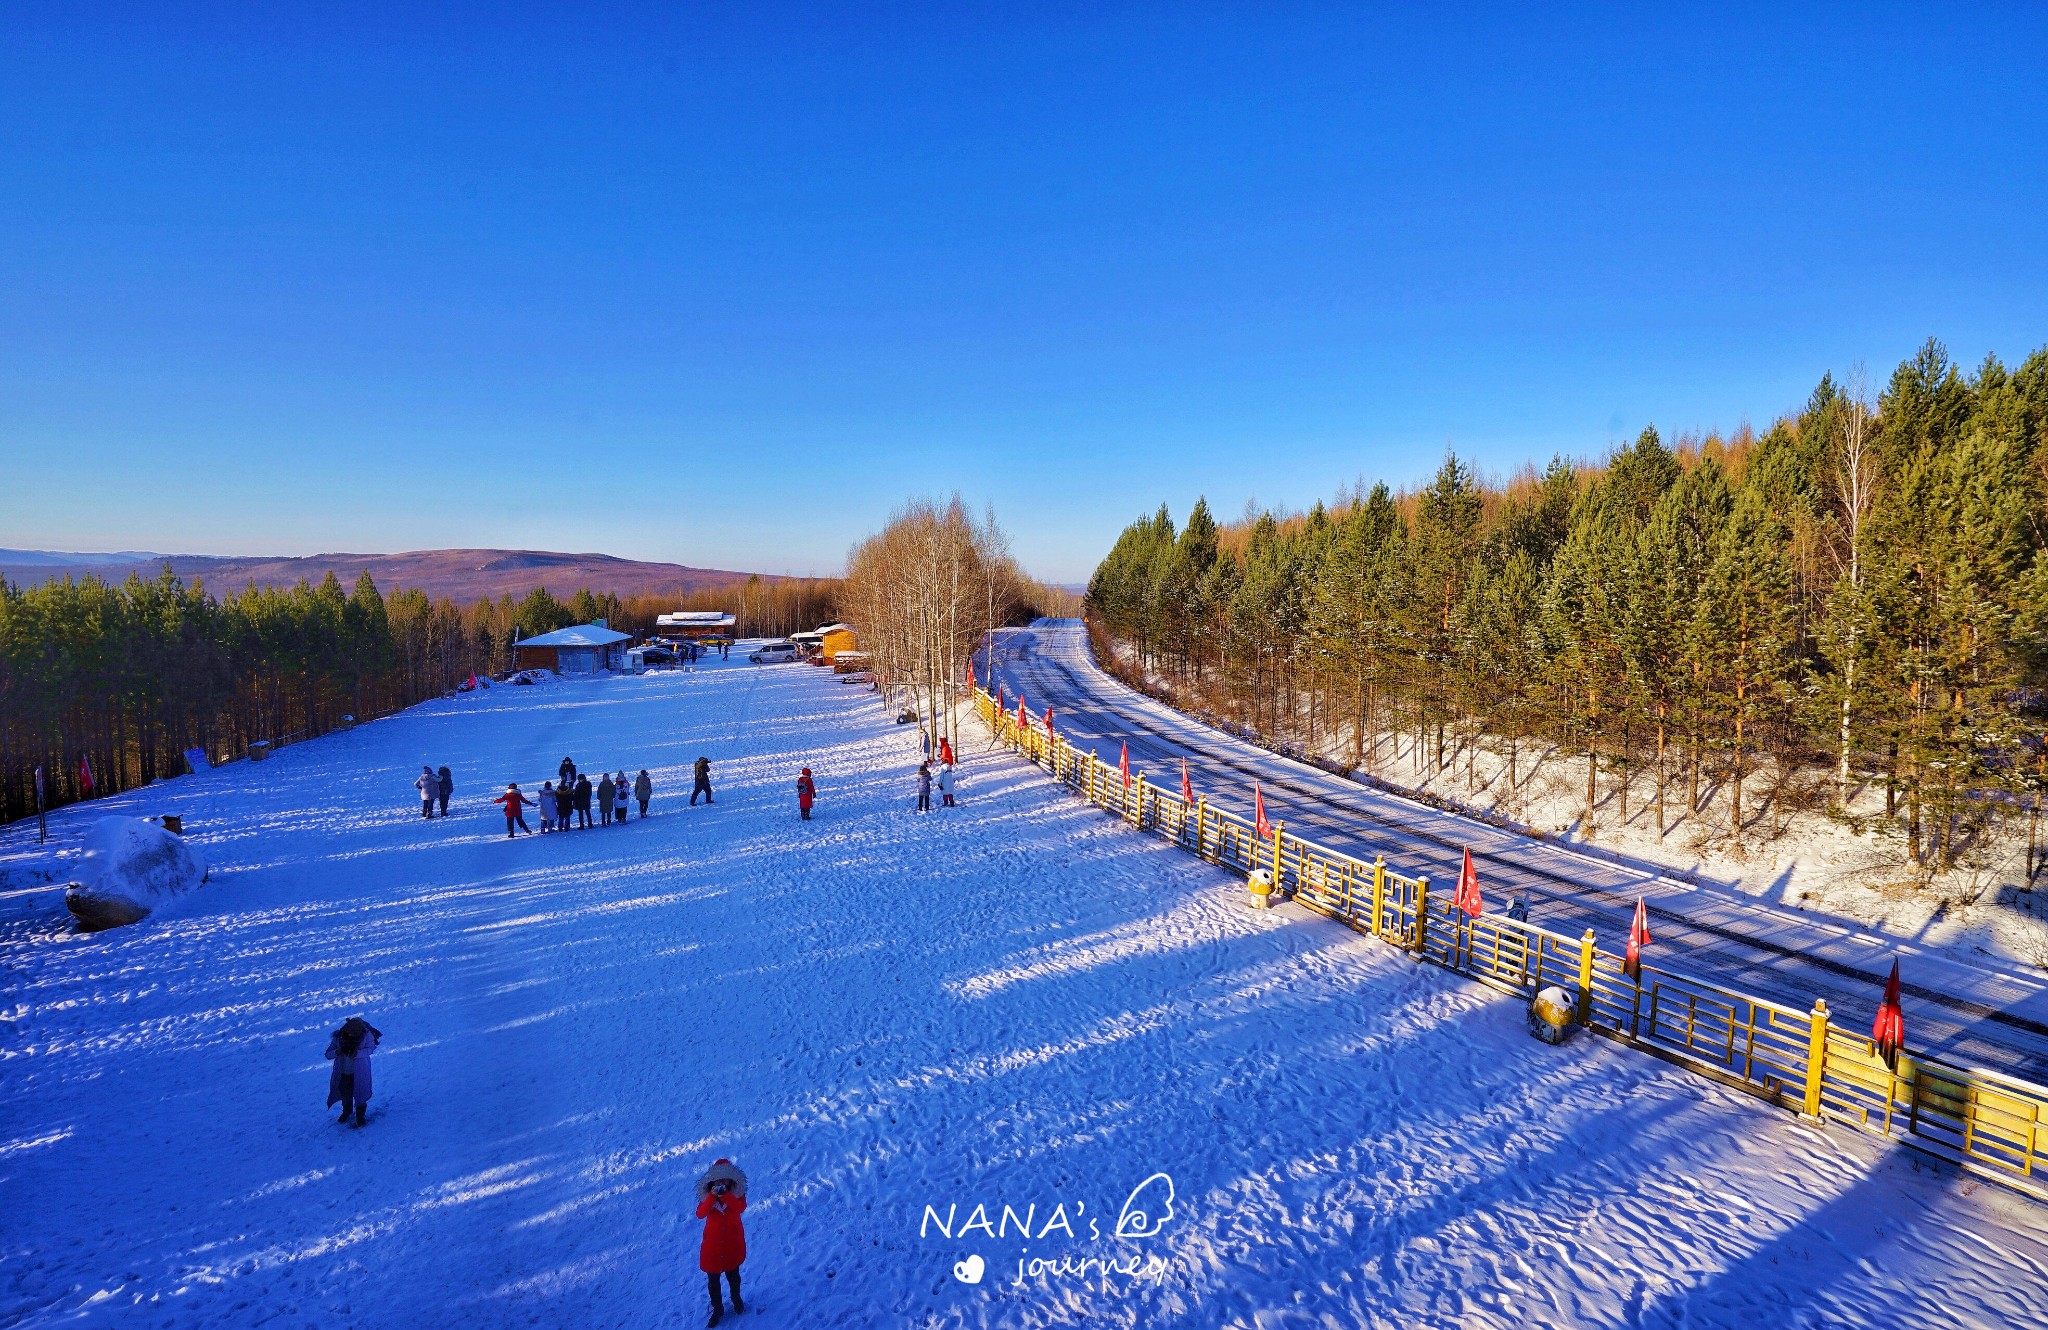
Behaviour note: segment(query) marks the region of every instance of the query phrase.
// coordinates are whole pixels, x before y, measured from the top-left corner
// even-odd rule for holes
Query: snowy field
[[[0,1169],[0,1327],[668,1327],[704,1323],[692,1181],[719,1154],[752,1174],[745,1326],[2040,1326],[2048,1299],[2048,1209],[1843,1130],[1818,1130],[1643,1056],[1591,1039],[1549,1050],[1523,1033],[1520,1005],[1296,910],[1246,911],[1229,878],[1064,797],[1026,766],[971,744],[960,809],[912,813],[916,734],[822,671],[733,664],[696,673],[492,690],[102,803],[93,811],[180,812],[216,876],[183,916],[89,937],[70,934],[27,827],[0,838]],[[649,821],[509,842],[486,799],[514,777],[533,790],[566,752],[588,768],[649,768],[659,787]],[[355,1011],[385,1031],[368,1127],[340,1128],[324,1110],[326,1033]],[[422,823],[409,783],[423,761],[455,768],[456,818]],[[689,762],[713,760],[717,806],[686,808]],[[791,785],[806,764],[821,786],[816,821],[798,822]],[[76,842],[84,817],[56,818],[59,845]]]

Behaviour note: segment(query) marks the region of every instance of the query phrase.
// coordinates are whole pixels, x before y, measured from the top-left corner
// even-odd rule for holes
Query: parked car
[[[800,655],[800,650],[796,643],[787,640],[768,643],[751,653],[748,658],[754,664],[785,663],[797,660]]]

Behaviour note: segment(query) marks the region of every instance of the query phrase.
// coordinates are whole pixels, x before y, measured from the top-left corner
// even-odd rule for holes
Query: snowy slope
[[[1524,1035],[1518,1005],[1304,913],[1244,911],[1228,878],[1063,797],[1026,766],[974,750],[957,811],[910,813],[916,735],[822,671],[735,663],[700,673],[492,690],[102,804],[104,810],[181,812],[216,873],[187,917],[85,938],[63,932],[54,888],[6,893],[0,1040],[0,1326],[659,1327],[703,1324],[691,1183],[715,1155],[731,1155],[752,1174],[745,1326],[2034,1325],[2048,1285],[2048,1211],[1846,1132],[1821,1131],[1603,1041],[1546,1049]],[[483,801],[510,776],[535,787],[566,751],[588,765],[649,767],[661,789],[649,822],[508,842]],[[359,1009],[386,1032],[369,1127],[338,1128],[323,1111],[326,1031]],[[423,760],[456,768],[458,818],[421,823],[408,781]],[[1013,1288],[1018,1261],[1094,1256],[1156,1276],[1044,1274]],[[701,751],[715,762],[717,807],[685,808],[688,763]],[[807,763],[820,780],[818,820],[798,823],[790,784]],[[1156,1172],[1169,1176],[1135,1199],[1149,1237],[1111,1237],[1132,1190]],[[0,863],[21,884],[46,866],[15,835]],[[1033,1235],[966,1229],[979,1205],[996,1228],[1007,1204]],[[976,1255],[986,1263],[978,1286],[954,1278]]]

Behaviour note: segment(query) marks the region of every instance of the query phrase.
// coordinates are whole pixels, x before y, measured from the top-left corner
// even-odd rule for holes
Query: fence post
[[[1428,923],[1427,918],[1429,880],[1426,875],[1415,879],[1415,921],[1413,933],[1415,958],[1419,960],[1426,956]]]
[[[1134,778],[1134,784],[1136,793],[1134,825],[1141,830],[1145,828],[1145,796],[1146,790],[1144,774],[1141,770]]]
[[[1273,833],[1272,876],[1274,892],[1282,892],[1282,874],[1284,822],[1275,822]],[[1297,874],[1297,888],[1299,885],[1299,874]]]
[[[1095,753],[1091,748],[1088,753],[1083,775],[1084,796],[1092,805],[1095,801],[1095,782],[1094,777],[1097,760]]]
[[[1371,930],[1374,937],[1383,936],[1383,909],[1386,868],[1383,856],[1377,856],[1373,865]]]
[[[1580,950],[1578,1012],[1580,1024],[1590,1026],[1592,1002],[1592,987],[1596,944],[1594,931],[1589,927],[1582,938]]]
[[[1824,1078],[1830,1016],[1825,1001],[1817,999],[1810,1015],[1811,1027],[1803,1099],[1802,1116],[1811,1121],[1819,1121],[1821,1110],[1821,1091]]]
[[[1207,860],[1206,843],[1206,796],[1198,796],[1196,807],[1196,834],[1195,851],[1198,856]]]

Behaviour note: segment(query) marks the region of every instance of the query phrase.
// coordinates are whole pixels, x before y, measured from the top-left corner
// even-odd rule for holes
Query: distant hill
[[[0,568],[20,566],[97,566],[113,564],[128,564],[140,561],[163,558],[158,554],[142,551],[99,553],[59,552],[10,549],[0,548]]]
[[[639,594],[679,594],[745,580],[750,573],[624,559],[602,554],[470,549],[380,554],[333,553],[294,558],[171,555],[119,556],[12,550],[0,551],[0,577],[24,586],[67,576],[122,581],[132,572],[154,578],[166,561],[180,578],[202,581],[216,596],[238,590],[252,582],[260,586],[288,586],[302,579],[317,582],[332,570],[346,587],[368,570],[381,591],[409,587],[464,602],[510,594],[518,596],[540,585],[563,597],[581,588],[624,596]],[[764,573],[764,582],[785,579]]]

